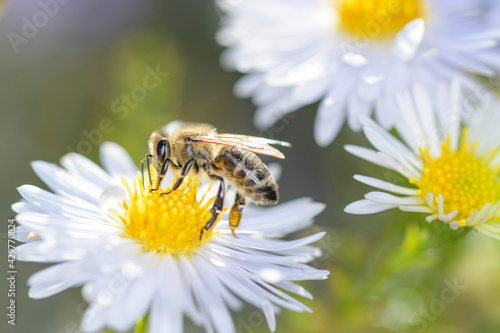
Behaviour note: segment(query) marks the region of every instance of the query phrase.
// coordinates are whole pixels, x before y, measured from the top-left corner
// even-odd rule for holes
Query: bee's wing
[[[291,147],[291,143],[263,138],[243,135],[229,134],[216,134],[214,135],[193,136],[191,139],[195,142],[202,142],[223,145],[241,149],[282,159],[286,158],[280,151],[270,146],[270,144],[274,144]]]

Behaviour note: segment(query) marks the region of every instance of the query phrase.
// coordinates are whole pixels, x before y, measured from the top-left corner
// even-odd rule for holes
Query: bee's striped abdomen
[[[214,165],[220,170],[221,176],[228,180],[240,193],[254,201],[256,204],[265,205],[272,205],[277,203],[279,198],[278,190],[278,186],[264,163],[253,153],[236,148],[226,147],[222,147],[214,160]]]

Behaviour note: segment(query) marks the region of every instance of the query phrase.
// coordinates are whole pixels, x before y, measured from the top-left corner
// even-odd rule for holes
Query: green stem
[[[146,314],[145,316],[138,321],[135,327],[134,332],[135,333],[147,333],[148,321],[148,315],[150,314]]]

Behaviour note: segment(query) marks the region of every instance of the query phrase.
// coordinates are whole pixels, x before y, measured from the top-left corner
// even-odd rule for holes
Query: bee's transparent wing
[[[195,142],[202,142],[215,144],[228,146],[245,150],[260,154],[266,155],[282,159],[286,158],[280,151],[269,145],[274,144],[288,147],[292,147],[290,143],[286,142],[263,138],[243,135],[231,134],[216,134],[214,135],[193,136],[192,139]]]

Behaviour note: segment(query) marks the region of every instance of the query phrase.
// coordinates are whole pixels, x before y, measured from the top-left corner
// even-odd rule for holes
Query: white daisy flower
[[[464,114],[462,106],[467,102],[463,97],[458,81],[455,81],[448,93],[443,90],[439,95],[440,99],[433,105],[428,93],[418,86],[414,87],[413,94],[407,93],[398,97],[399,107],[404,119],[396,124],[397,133],[403,138],[399,140],[366,116],[362,119],[364,133],[376,150],[353,146],[345,146],[349,152],[370,162],[397,172],[406,179],[404,184],[394,184],[388,181],[359,175],[354,176],[357,180],[381,190],[368,193],[364,199],[348,205],[344,211],[354,214],[370,214],[397,207],[403,211],[427,213],[427,222],[436,220],[449,224],[452,229],[468,227],[500,240],[500,133],[497,128],[500,121],[500,101],[491,97],[485,98],[475,114]]]
[[[312,310],[283,291],[312,299],[311,294],[293,281],[325,279],[330,272],[311,267],[305,264],[320,255],[320,249],[308,245],[322,238],[323,232],[291,241],[276,238],[300,230],[312,224],[312,219],[324,209],[324,205],[304,198],[268,208],[246,207],[236,239],[231,235],[227,214],[223,214],[215,228],[200,235],[200,231],[210,216],[210,208],[215,192],[206,185],[188,181],[175,191],[167,195],[144,190],[138,170],[125,150],[114,143],[104,143],[101,148],[101,158],[104,170],[86,158],[76,153],[69,153],[61,159],[62,168],[43,161],[33,162],[33,169],[53,193],[31,185],[23,185],[18,189],[23,199],[12,206],[19,226],[17,230],[17,239],[26,243],[16,248],[18,260],[56,264],[35,274],[28,280],[30,298],[43,298],[53,295],[71,287],[83,286],[82,295],[90,304],[82,319],[81,328],[83,332],[96,332],[106,328],[118,331],[126,331],[148,313],[149,332],[183,332],[183,314],[209,332],[235,332],[230,310],[241,310],[244,301],[264,311],[270,330],[275,331],[275,316],[284,308],[300,312]]]
[[[268,0],[237,1],[228,9],[227,1],[221,1],[227,9],[217,38],[219,43],[229,47],[222,56],[223,65],[247,74],[235,85],[235,94],[241,97],[251,97],[258,107],[255,117],[255,125],[260,128],[270,127],[281,117],[308,104],[321,100],[315,122],[315,138],[318,144],[324,146],[332,142],[346,119],[351,129],[361,130],[360,115],[370,115],[374,107],[376,120],[387,128],[394,124],[398,111],[393,93],[410,89],[416,82],[432,88],[440,81],[446,82],[461,72],[471,84],[474,80],[470,72],[492,77],[500,68],[500,53],[494,48],[500,36],[500,27],[498,18],[488,14],[499,10],[500,2],[492,0]]]

